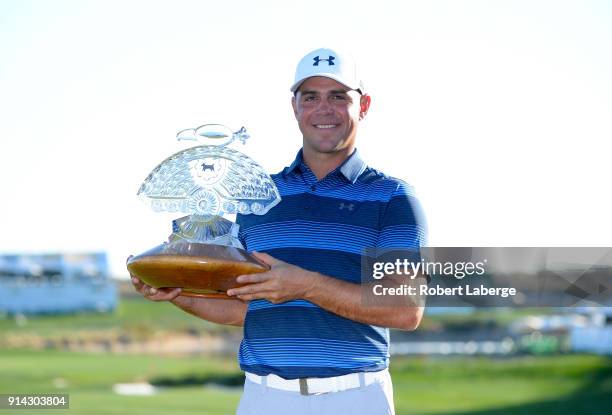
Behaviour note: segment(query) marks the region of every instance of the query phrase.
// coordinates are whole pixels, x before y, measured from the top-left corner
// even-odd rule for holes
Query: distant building
[[[612,307],[594,307],[592,308],[585,308],[581,311],[591,316],[591,323],[588,327],[574,328],[570,334],[570,342],[572,350],[578,352],[594,353],[605,355],[612,355]]]
[[[112,311],[117,305],[117,289],[113,281],[109,278],[108,263],[105,252],[85,254],[10,254],[0,255],[0,312],[15,314],[67,313],[83,311]]]

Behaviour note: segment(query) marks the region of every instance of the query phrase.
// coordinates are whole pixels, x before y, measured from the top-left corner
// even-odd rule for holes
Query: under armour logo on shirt
[[[333,61],[335,60],[335,57],[331,55],[327,58],[329,59],[321,59],[320,56],[317,56],[313,58],[314,60],[313,66],[319,66],[319,63],[322,61],[327,61],[329,66],[335,65]]]
[[[351,204],[340,203],[339,208],[339,210],[348,209],[350,211],[352,211],[354,207],[354,204],[351,203]]]

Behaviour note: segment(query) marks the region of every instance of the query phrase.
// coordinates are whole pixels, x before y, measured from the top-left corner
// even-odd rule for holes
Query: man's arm
[[[144,283],[132,275],[132,280],[135,290],[151,301],[168,301],[184,311],[202,319],[215,323],[228,325],[243,326],[247,308],[247,304],[240,300],[233,299],[206,298],[182,296],[180,288],[170,289],[156,289]]]
[[[403,304],[382,306],[374,305],[363,305],[364,286],[344,281],[318,273],[309,271],[276,259],[267,254],[254,252],[257,258],[271,266],[271,270],[264,273],[239,276],[238,282],[250,284],[245,286],[229,290],[228,295],[235,296],[241,300],[265,299],[274,303],[280,303],[299,298],[305,299],[329,311],[346,318],[363,323],[406,330],[414,330],[419,324],[423,315],[423,307],[419,306],[416,300],[412,303],[408,301]]]
[[[211,322],[226,325],[243,326],[247,309],[247,304],[240,300],[234,299],[212,298],[189,297],[180,295],[171,301],[177,307],[195,316]]]
[[[389,301],[397,305],[384,306],[364,304],[364,297],[372,294],[365,291],[371,289],[370,285],[359,285],[316,273],[314,277],[315,281],[310,293],[306,299],[325,309],[347,318],[364,323],[405,330],[415,330],[419,325],[424,313],[424,307],[418,306],[416,301],[412,304],[406,300],[401,306],[398,301]],[[379,302],[384,302],[384,298]]]

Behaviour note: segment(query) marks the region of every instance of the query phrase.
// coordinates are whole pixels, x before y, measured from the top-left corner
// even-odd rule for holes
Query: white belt
[[[261,376],[248,372],[245,373],[246,378],[254,383],[261,384],[268,387],[288,391],[299,392],[303,395],[311,395],[342,391],[367,386],[375,382],[384,380],[388,375],[388,369],[376,372],[359,372],[335,377],[315,378],[285,379],[276,375],[272,374],[265,376]]]

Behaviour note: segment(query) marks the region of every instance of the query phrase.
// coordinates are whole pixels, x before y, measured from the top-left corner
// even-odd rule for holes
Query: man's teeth
[[[315,125],[316,128],[327,129],[332,128],[336,126],[335,124],[321,124],[319,125]]]

